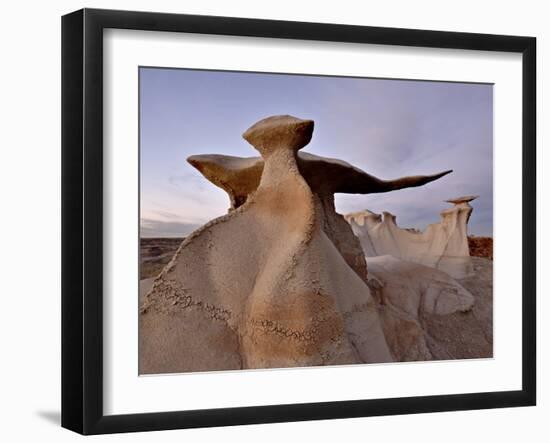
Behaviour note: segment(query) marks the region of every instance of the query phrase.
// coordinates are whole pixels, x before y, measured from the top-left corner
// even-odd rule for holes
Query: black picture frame
[[[62,20],[62,426],[82,434],[95,434],[340,418],[525,406],[536,405],[536,58],[536,38],[525,37],[402,29],[174,14],[83,9],[64,16]],[[103,172],[102,168],[103,152],[103,30],[108,28],[324,41],[509,52],[522,54],[523,77],[522,118],[523,193],[522,224],[522,390],[475,393],[299,404],[290,404],[123,415],[103,415],[102,273],[103,259]]]

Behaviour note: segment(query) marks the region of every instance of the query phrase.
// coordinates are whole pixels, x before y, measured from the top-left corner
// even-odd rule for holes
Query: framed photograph
[[[62,17],[62,256],[62,426],[83,434],[93,434],[523,406],[536,403],[536,261],[535,38],[236,18],[84,9]]]

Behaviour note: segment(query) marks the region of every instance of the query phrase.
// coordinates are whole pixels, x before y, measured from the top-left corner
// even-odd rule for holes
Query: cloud
[[[165,221],[142,218],[140,221],[140,237],[184,237],[200,227],[200,225],[178,221]]]
[[[168,183],[173,186],[183,188],[187,188],[191,184],[201,191],[205,189],[205,180],[202,176],[195,173],[189,173],[185,174],[177,175],[172,175],[168,177]]]

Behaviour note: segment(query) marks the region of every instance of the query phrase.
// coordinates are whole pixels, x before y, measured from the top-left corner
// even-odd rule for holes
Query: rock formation
[[[230,211],[200,228],[185,239],[171,261],[154,281],[140,308],[139,365],[141,374],[255,368],[385,362],[415,358],[401,350],[408,345],[396,337],[405,323],[394,322],[391,313],[381,317],[381,307],[394,305],[394,295],[387,292],[388,283],[382,270],[379,277],[367,276],[364,254],[350,227],[334,209],[334,192],[366,193],[387,191],[425,184],[444,175],[412,177],[385,182],[340,161],[297,152],[311,140],[314,122],[284,115],[260,120],[242,135],[261,154],[261,158],[240,158],[220,156],[193,156],[188,160],[211,181],[228,192],[231,203]],[[470,309],[473,303],[469,292],[451,282],[434,286],[428,301],[422,298],[420,284],[414,301],[401,300],[408,306],[431,315],[448,315]],[[435,353],[415,351],[419,358]]]
[[[334,200],[334,193],[368,194],[386,192],[423,185],[449,174],[451,170],[433,175],[404,177],[393,180],[383,180],[373,176],[341,160],[318,156],[308,153],[298,152],[296,158],[299,173],[305,180],[315,197],[317,208],[323,229],[349,265],[362,279],[366,281],[367,270],[363,251],[359,242],[342,216],[335,211]],[[213,154],[190,156],[187,161],[192,165],[214,184],[227,192],[230,200],[230,212],[241,206],[258,188],[264,168],[264,159],[260,157],[245,158]]]
[[[469,203],[478,196],[466,196],[446,201],[454,206],[441,212],[441,223],[430,224],[424,232],[408,229],[398,228],[395,215],[384,211],[382,215],[367,210],[348,214],[344,217],[350,224],[354,233],[359,239],[366,256],[371,257],[389,255],[406,260],[415,262],[441,270],[456,278],[462,278],[470,274],[473,270],[470,258],[467,234],[467,224],[473,209]]]

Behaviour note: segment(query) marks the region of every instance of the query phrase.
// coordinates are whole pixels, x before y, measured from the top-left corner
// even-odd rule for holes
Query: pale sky
[[[439,213],[450,205],[443,200],[470,194],[481,196],[472,203],[474,210],[469,225],[469,234],[492,235],[493,213],[493,85],[440,82],[228,72],[175,69],[140,68],[140,125],[141,235],[148,237],[185,236],[204,223],[227,212],[229,201],[225,192],[210,183],[185,160],[193,154],[222,154],[247,157],[260,155],[240,135],[257,120],[273,115],[286,114],[315,121],[313,139],[303,151],[323,156],[341,159],[371,174],[387,179],[408,175],[427,174],[453,169],[453,173],[426,186],[381,194],[360,195],[336,194],[336,212],[343,213],[368,209],[377,212],[386,210],[396,215],[398,226],[421,229],[440,220]]]

